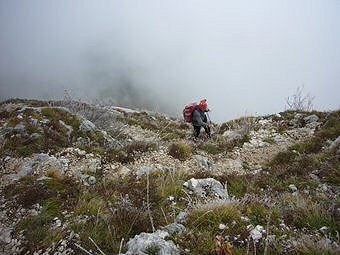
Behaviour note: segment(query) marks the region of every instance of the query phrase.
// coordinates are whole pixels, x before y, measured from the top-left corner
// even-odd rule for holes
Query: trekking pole
[[[211,124],[211,120],[208,112],[206,113],[208,118],[209,124]]]
[[[208,124],[209,122],[208,128],[209,126],[209,132],[211,136],[211,120],[208,112],[206,113],[207,114]]]

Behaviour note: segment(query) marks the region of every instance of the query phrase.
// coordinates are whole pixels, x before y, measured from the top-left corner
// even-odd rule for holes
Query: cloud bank
[[[314,106],[320,110],[337,109],[340,105],[340,29],[340,1],[321,1],[314,0],[292,1],[201,1],[197,0],[179,1],[82,1],[78,0],[70,1],[32,1],[2,0],[0,4],[0,98],[19,97],[50,98],[61,98],[66,89],[76,98],[89,99],[113,99],[118,105],[133,106],[179,115],[184,104],[207,97],[212,111],[212,118],[218,121],[234,118],[244,114],[265,114],[284,110],[285,98],[295,92],[296,88],[304,84],[306,91],[315,96]]]

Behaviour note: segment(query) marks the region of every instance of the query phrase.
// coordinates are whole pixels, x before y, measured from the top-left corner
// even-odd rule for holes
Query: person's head
[[[200,109],[206,112],[208,112],[209,111],[207,101],[206,99],[202,99],[199,103],[198,105]]]

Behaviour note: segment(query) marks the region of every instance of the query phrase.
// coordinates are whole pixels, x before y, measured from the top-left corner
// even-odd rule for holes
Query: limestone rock
[[[150,248],[154,247],[158,250],[157,255],[179,255],[180,253],[179,249],[176,246],[171,240],[168,241],[164,239],[169,236],[168,232],[160,230],[158,230],[154,233],[146,233],[142,232],[141,234],[137,235],[127,243],[128,250],[125,255],[133,255],[137,254],[142,255],[147,255]]]
[[[317,115],[313,114],[314,115],[310,115],[308,116],[303,118],[304,121],[308,124],[315,122],[318,122],[319,118]]]
[[[96,129],[95,123],[94,125],[91,121],[90,121],[86,119],[84,119],[81,123],[79,128],[83,131],[87,132],[88,131],[95,131]]]
[[[229,197],[227,193],[222,184],[218,181],[212,178],[199,179],[191,178],[191,179],[184,183],[183,185],[197,194],[203,198],[209,197],[213,197],[224,200],[227,200]]]

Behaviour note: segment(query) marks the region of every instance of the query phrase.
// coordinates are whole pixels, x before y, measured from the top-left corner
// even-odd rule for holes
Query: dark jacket
[[[207,127],[208,126],[207,121],[207,117],[204,111],[197,106],[196,106],[193,111],[192,121],[192,125],[195,126]]]

